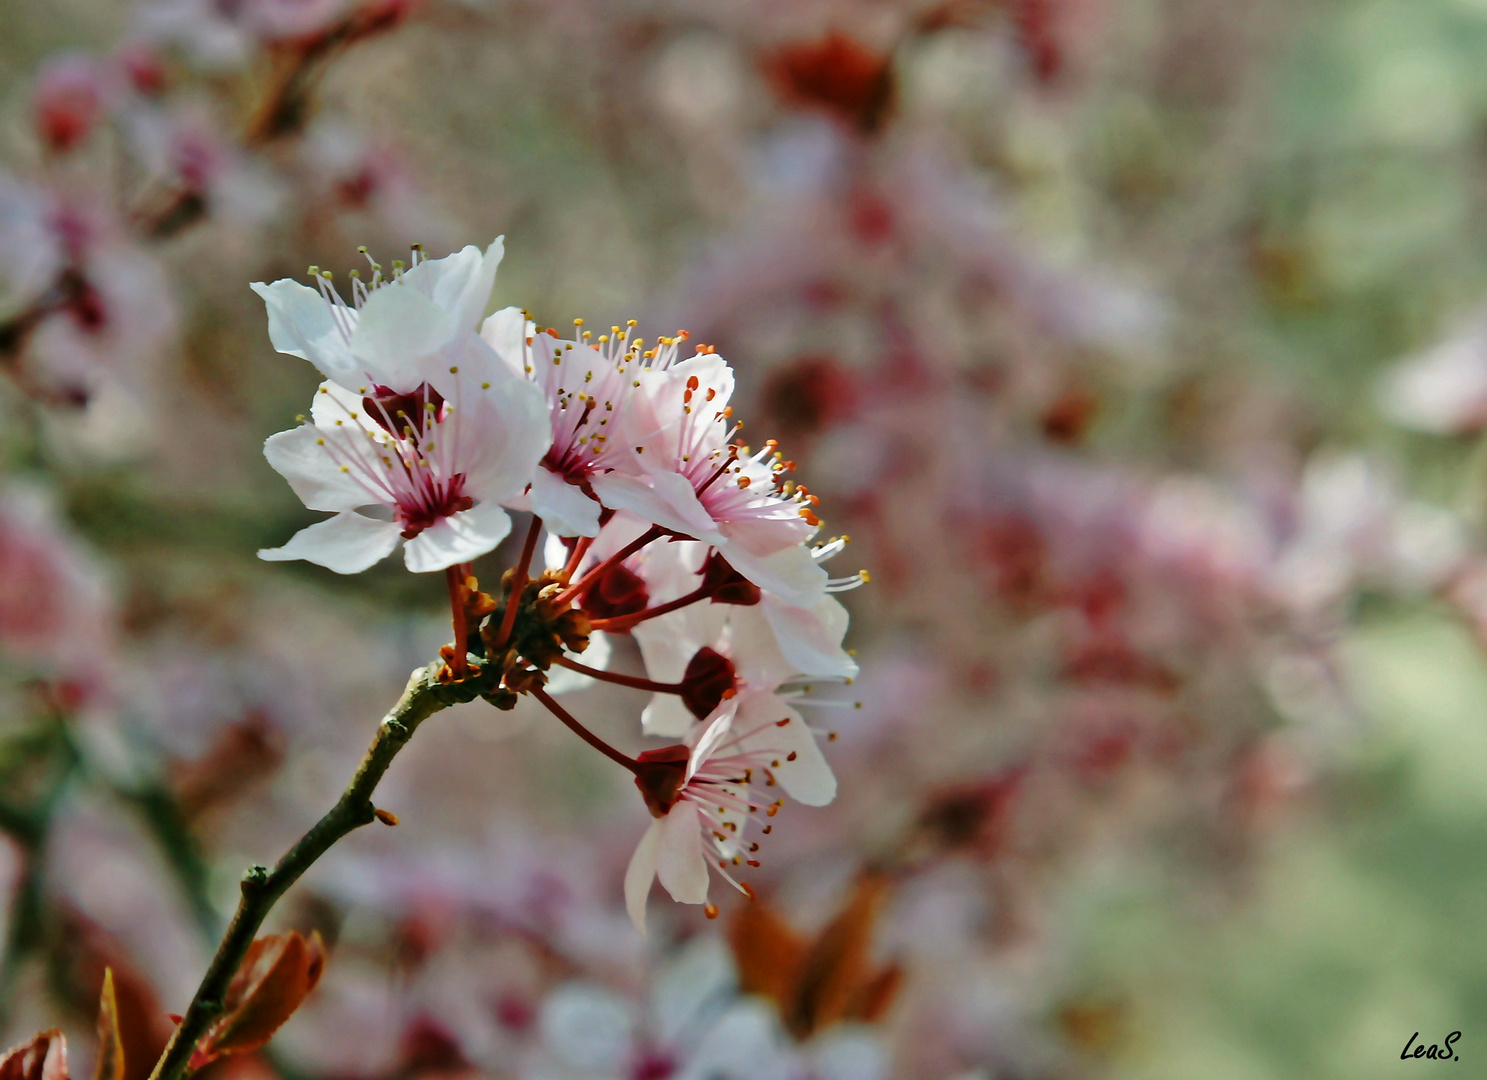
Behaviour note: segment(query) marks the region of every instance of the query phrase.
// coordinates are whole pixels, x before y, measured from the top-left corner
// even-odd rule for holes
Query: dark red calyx
[[[96,334],[104,330],[108,321],[108,314],[101,296],[88,279],[81,272],[71,268],[62,274],[58,285],[63,297],[63,307],[85,333]]]
[[[398,393],[382,385],[374,385],[373,394],[363,397],[363,404],[369,416],[388,433],[400,438],[405,437],[410,427],[416,436],[422,436],[429,415],[438,416],[444,402],[442,395],[434,388],[425,383],[410,393]]]
[[[744,577],[715,550],[709,554],[702,571],[703,581],[701,587],[714,603],[750,606],[760,602],[761,593],[758,587]]]
[[[604,619],[630,615],[645,610],[649,603],[648,592],[644,580],[622,564],[615,564],[585,588],[579,599],[580,606],[594,619]]]
[[[657,818],[666,816],[677,800],[684,782],[690,752],[686,746],[678,744],[642,752],[636,759],[635,784],[641,792],[652,815]]]
[[[709,647],[702,647],[688,663],[681,682],[680,697],[688,709],[700,720],[712,713],[723,699],[732,695],[737,686],[734,666],[729,659]]]

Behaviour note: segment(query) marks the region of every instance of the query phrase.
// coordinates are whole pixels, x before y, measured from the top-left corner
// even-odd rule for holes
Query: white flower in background
[[[107,579],[86,549],[64,528],[50,493],[32,487],[8,486],[0,490],[0,658],[7,666],[49,675],[64,675],[90,684],[101,679],[106,670],[113,634],[113,614]]]
[[[473,331],[489,297],[502,248],[500,239],[483,254],[471,245],[444,259],[424,261],[386,281],[376,265],[370,286],[353,280],[353,305],[346,305],[322,276],[320,293],[287,279],[253,286],[269,305],[270,337],[278,350],[310,361],[330,378],[317,391],[309,423],[267,439],[264,453],[309,508],[337,512],[335,517],[302,530],[283,547],[259,552],[268,560],[306,559],[341,573],[358,573],[391,553],[404,539],[406,567],[415,572],[436,571],[468,561],[493,549],[508,534],[511,522],[501,504],[522,495],[545,448],[546,409],[537,390],[508,371]],[[376,517],[356,512],[369,507]]]
[[[368,223],[381,235],[440,238],[456,234],[455,226],[442,214],[419,184],[410,159],[385,132],[374,137],[322,115],[309,128],[300,142],[296,161],[304,171],[308,192],[304,199],[307,214],[324,214],[326,207],[357,217],[343,227],[348,230],[365,228]]]
[[[149,385],[149,375],[168,351],[178,322],[175,302],[163,268],[155,256],[126,238],[119,223],[97,215],[91,206],[57,202],[48,217],[68,262],[41,301],[48,314],[28,338],[28,358],[47,384],[91,395],[107,383],[123,390],[126,396],[140,395]]]
[[[324,32],[359,6],[351,0],[236,0],[230,4],[214,0],[154,0],[141,6],[134,14],[135,35],[151,44],[178,48],[192,65],[205,72],[220,73],[236,70],[248,63],[256,49],[265,43],[307,37]]]
[[[636,374],[637,387],[619,419],[626,453],[619,469],[591,479],[593,490],[607,507],[630,511],[672,533],[711,544],[748,580],[793,606],[811,607],[821,598],[828,580],[804,546],[819,525],[813,511],[814,497],[783,478],[789,467],[769,444],[751,457],[729,447],[736,428],[730,427],[733,374],[724,360],[713,353],[703,353],[661,369],[646,369]]]
[[[1275,561],[1272,588],[1275,595],[1294,611],[1315,611],[1344,600],[1349,590],[1366,581],[1404,592],[1425,592],[1441,586],[1463,563],[1469,549],[1464,524],[1448,510],[1404,498],[1397,480],[1385,466],[1363,454],[1321,451],[1307,463],[1298,492],[1297,527]]]
[[[846,1075],[813,1068],[823,1048],[793,1046],[769,1002],[739,993],[737,970],[727,947],[716,935],[698,935],[657,967],[644,998],[585,980],[561,983],[543,998],[537,1029],[537,1046],[519,1075],[527,1080],[792,1080],[806,1075],[822,1080],[846,1080]],[[853,1080],[876,1080],[876,1074],[860,1074]]]
[[[196,214],[206,214],[237,229],[251,229],[266,223],[279,212],[290,196],[288,185],[277,173],[222,134],[220,121],[201,109],[188,107],[168,110],[153,106],[139,106],[122,114],[118,124],[134,162],[152,191],[161,193],[158,199],[139,206],[140,217],[147,219],[146,229],[157,236],[167,236],[192,223]]]
[[[741,892],[752,895],[747,886],[733,877],[729,867],[758,866],[759,843],[747,837],[748,825],[761,814],[772,819],[783,801],[772,790],[779,788],[804,805],[823,806],[835,798],[836,782],[816,743],[816,735],[796,713],[770,692],[743,692],[727,703],[704,728],[694,730],[687,747],[675,746],[642,754],[639,761],[655,770],[636,777],[654,818],[628,865],[624,883],[627,911],[644,934],[646,901],[653,881],[658,878],[676,902],[706,904],[711,868]],[[769,835],[773,825],[764,824],[760,833]]]
[[[1378,406],[1387,418],[1405,427],[1434,434],[1449,435],[1464,434],[1479,430],[1487,420],[1487,322],[1477,321],[1460,328],[1437,345],[1393,365],[1380,380],[1375,394]]]
[[[51,223],[51,204],[46,195],[38,189],[0,173],[0,318],[9,317],[31,302],[54,282],[65,262],[66,252]]]

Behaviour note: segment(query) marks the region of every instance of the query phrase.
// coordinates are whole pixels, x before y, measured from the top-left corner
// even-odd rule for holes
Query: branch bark
[[[397,705],[385,716],[353,777],[335,805],[279,860],[273,870],[254,865],[243,875],[239,905],[201,983],[168,1046],[152,1072],[149,1080],[181,1080],[196,1046],[223,1010],[225,993],[269,911],[280,898],[330,847],[354,830],[373,821],[376,813],[370,796],[398,753],[426,717],[456,702],[473,699],[479,691],[473,683],[444,685],[437,682],[438,663],[414,671]]]

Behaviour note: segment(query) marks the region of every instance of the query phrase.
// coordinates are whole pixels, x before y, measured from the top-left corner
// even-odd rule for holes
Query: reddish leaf
[[[803,961],[792,1010],[785,1015],[786,1026],[804,1038],[841,1020],[855,1018],[849,1013],[859,990],[874,982],[877,974],[871,970],[869,956],[872,936],[878,913],[887,897],[887,882],[880,877],[864,875],[857,883],[847,904],[817,937]]]
[[[317,984],[324,967],[324,945],[317,930],[307,938],[295,931],[256,939],[226,992],[225,1010],[200,1043],[189,1065],[194,1070],[223,1055],[250,1052],[266,1044],[279,1027],[287,1021]]]
[[[66,931],[63,973],[66,999],[79,1003],[100,1000],[106,970],[111,969],[118,1025],[126,1064],[124,1080],[146,1080],[172,1034],[172,1026],[159,999],[146,979],[132,968],[131,962],[119,943],[95,924],[75,912],[63,910],[62,915]]]
[[[0,1060],[0,1080],[69,1080],[66,1059],[66,1041],[59,1030],[53,1029],[38,1034],[30,1042],[11,1049]]]
[[[119,1010],[115,992],[113,973],[111,969],[105,969],[97,1022],[98,1038],[98,1050],[93,1080],[123,1080],[125,1073],[125,1055],[119,1020]]]
[[[789,926],[780,915],[762,901],[739,907],[733,923],[731,939],[743,992],[767,997],[784,1009],[791,1000],[809,944]]]
[[[251,711],[240,720],[225,728],[205,755],[193,761],[173,765],[171,781],[183,815],[192,823],[213,811],[234,801],[260,781],[272,775],[283,762],[282,741],[268,716],[261,712]]]
[[[740,909],[730,936],[744,992],[766,996],[775,1003],[788,1031],[802,1041],[842,1020],[875,1022],[885,1014],[901,985],[902,975],[896,965],[874,971],[870,958],[871,939],[878,914],[887,897],[887,882],[879,876],[865,875],[856,885],[844,909],[813,939],[801,936],[761,901]]]

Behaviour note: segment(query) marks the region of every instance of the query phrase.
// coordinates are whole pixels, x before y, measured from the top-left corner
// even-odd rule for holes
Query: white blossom
[[[375,264],[371,286],[353,281],[353,305],[347,305],[322,277],[320,293],[288,280],[253,287],[268,302],[271,340],[280,351],[307,359],[330,378],[317,391],[309,422],[268,439],[264,453],[310,509],[333,511],[336,516],[302,530],[283,547],[259,552],[268,560],[306,559],[342,573],[358,573],[388,555],[405,539],[405,564],[415,572],[436,571],[468,561],[493,549],[510,531],[510,519],[501,505],[522,495],[545,448],[545,408],[533,386],[509,373],[474,331],[489,296],[502,247],[499,239],[483,255],[471,245],[445,259],[424,261],[386,281]]]

